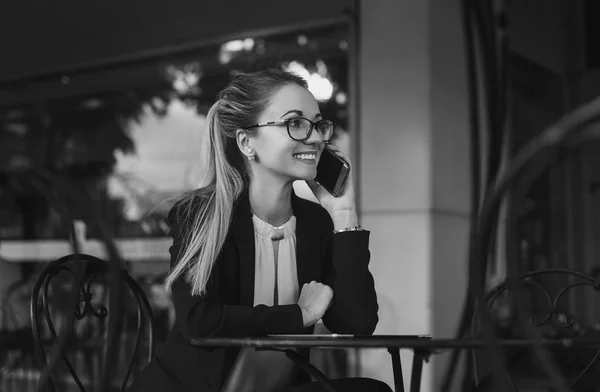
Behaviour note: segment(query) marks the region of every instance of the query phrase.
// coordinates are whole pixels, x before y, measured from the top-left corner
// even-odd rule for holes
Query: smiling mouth
[[[293,156],[297,159],[304,161],[316,161],[317,154],[315,153],[302,153],[298,154],[294,154]]]

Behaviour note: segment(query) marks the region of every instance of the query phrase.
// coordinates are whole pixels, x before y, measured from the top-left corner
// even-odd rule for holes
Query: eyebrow
[[[300,116],[304,116],[303,113],[303,111],[294,109],[295,110],[290,110],[283,114],[281,117],[282,118],[287,115],[291,113],[292,113],[296,114]],[[318,114],[315,114],[315,118],[322,118],[322,116],[320,113],[316,113]]]

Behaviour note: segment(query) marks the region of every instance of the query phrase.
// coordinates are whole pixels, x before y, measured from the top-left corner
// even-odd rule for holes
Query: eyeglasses
[[[286,125],[289,137],[294,140],[299,141],[304,141],[309,139],[312,133],[313,129],[316,129],[321,135],[324,142],[329,142],[333,136],[335,126],[334,122],[327,120],[320,120],[315,122],[303,117],[294,117],[289,119],[278,121],[272,121],[264,123],[260,123],[244,128],[247,129],[266,126],[277,126]]]

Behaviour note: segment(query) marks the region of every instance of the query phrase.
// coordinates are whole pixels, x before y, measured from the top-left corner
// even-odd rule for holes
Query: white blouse
[[[295,304],[299,297],[299,287],[296,264],[296,217],[292,216],[283,226],[275,227],[253,215],[253,220],[255,236],[255,255],[254,306],[263,304],[269,306]],[[296,375],[296,370],[291,361],[282,352],[264,351],[257,351],[253,348],[241,350],[224,386],[223,391],[250,392],[273,392],[290,385]]]
[[[255,234],[255,263],[254,306],[261,304],[270,306],[277,305],[296,304],[299,297],[299,288],[296,264],[296,238],[295,233],[296,219],[293,215],[283,226],[275,227],[253,215],[253,219]]]

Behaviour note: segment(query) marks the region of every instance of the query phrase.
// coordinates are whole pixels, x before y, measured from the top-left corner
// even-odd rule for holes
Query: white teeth
[[[303,160],[315,160],[316,158],[316,154],[298,154],[294,156],[296,157]]]

